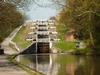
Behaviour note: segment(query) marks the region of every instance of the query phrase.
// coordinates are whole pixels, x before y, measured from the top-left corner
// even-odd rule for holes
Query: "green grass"
[[[56,47],[62,51],[60,52],[65,52],[70,50],[75,49],[75,42],[69,42],[61,40],[55,44]]]
[[[55,43],[55,47],[59,49],[60,50],[62,51],[60,52],[65,52],[70,50],[75,49],[75,42],[72,42],[68,41],[70,42],[65,41],[64,36],[65,38],[66,33],[68,30],[69,29],[65,27],[67,26],[63,24],[58,24],[57,26],[57,30],[59,34],[58,36],[61,40],[60,41]]]
[[[13,39],[12,41],[14,42],[23,49],[28,47],[32,42],[28,41],[25,40],[26,35],[28,34],[28,30],[27,26],[23,26],[16,35]]]

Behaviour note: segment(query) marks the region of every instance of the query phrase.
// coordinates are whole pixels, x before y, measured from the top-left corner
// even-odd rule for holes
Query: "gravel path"
[[[16,54],[18,52],[9,47],[9,44],[13,38],[15,36],[22,26],[21,26],[17,28],[4,40],[1,44],[1,46],[4,50],[4,53],[7,54],[11,55],[12,54]]]
[[[7,56],[0,56],[0,75],[30,75],[28,73],[21,69],[22,68],[17,67],[17,65],[13,64],[6,59]]]

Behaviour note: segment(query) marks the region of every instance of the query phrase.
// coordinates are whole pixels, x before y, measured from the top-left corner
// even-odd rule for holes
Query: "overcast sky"
[[[52,8],[47,7],[49,8],[38,7],[34,7],[34,5],[31,5],[29,9],[30,10],[26,12],[26,15],[32,20],[36,19],[34,20],[39,19],[47,19],[52,16],[55,16],[57,12],[57,10]]]

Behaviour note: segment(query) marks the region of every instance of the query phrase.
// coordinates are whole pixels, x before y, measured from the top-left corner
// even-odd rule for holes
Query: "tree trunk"
[[[90,30],[90,40],[91,44],[93,47],[93,49],[95,45],[94,42],[93,36]]]

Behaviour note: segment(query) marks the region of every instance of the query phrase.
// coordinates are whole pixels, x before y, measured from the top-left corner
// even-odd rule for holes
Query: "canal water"
[[[95,57],[89,56],[77,56],[73,55],[61,54],[36,54],[38,55],[33,54],[31,55],[20,55],[15,58],[17,61],[17,62],[21,62],[19,63],[23,64],[33,70],[39,71],[40,72],[46,75],[100,75],[100,57],[93,56]]]

